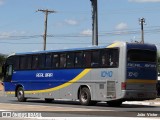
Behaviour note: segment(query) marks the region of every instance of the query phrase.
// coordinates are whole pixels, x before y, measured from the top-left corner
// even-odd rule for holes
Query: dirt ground
[[[0,83],[0,91],[3,91],[3,87],[4,88],[1,82]]]

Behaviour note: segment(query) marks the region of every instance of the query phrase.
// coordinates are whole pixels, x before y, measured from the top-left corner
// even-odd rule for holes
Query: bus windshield
[[[156,51],[146,50],[136,49],[132,49],[128,51],[127,61],[128,60],[130,62],[156,62]]]

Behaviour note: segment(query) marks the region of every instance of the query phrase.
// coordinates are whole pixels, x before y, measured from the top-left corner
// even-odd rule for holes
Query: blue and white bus
[[[68,49],[45,51],[35,52],[21,53],[17,53],[8,57],[4,66],[4,83],[5,93],[9,96],[17,97],[18,101],[23,102],[27,100],[27,98],[44,98],[47,102],[51,102],[55,99],[62,99],[79,100],[82,105],[90,105],[95,104],[100,101],[105,101],[111,106],[117,106],[121,105],[125,101],[137,101],[155,99],[157,95],[156,87],[157,79],[157,50],[155,45],[149,44],[130,43],[122,42],[118,42],[108,46],[96,47],[90,47],[75,49]]]

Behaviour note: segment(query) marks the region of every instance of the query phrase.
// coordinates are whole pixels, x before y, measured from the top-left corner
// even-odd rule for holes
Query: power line
[[[42,37],[42,35],[38,35],[24,36],[12,36],[4,35],[0,35],[0,40],[16,40],[29,39],[33,39]]]
[[[0,42],[2,44],[17,44],[15,45],[20,44],[20,45],[23,44],[30,44],[28,45],[33,44],[44,44],[42,43],[36,42],[32,43],[30,42],[26,43],[20,42]],[[79,42],[75,43],[71,42],[73,43],[69,42],[71,43],[64,42],[62,43],[58,42],[56,43],[50,42],[46,44],[90,44],[90,42],[86,42],[85,43],[83,42]],[[100,44],[110,44],[112,43],[100,42]]]
[[[125,29],[127,30],[113,31],[107,31],[109,32],[105,31],[107,32],[103,31],[99,32],[98,36],[102,37],[105,36],[103,37],[109,36],[107,37],[113,36],[117,36],[122,35],[120,36],[127,35],[131,35],[140,34],[141,32],[140,30],[136,29]],[[29,39],[40,38],[44,36],[42,35],[28,35],[28,36],[26,35],[20,36],[16,35],[18,36],[14,35],[16,36],[11,35],[13,36],[4,35],[0,35],[0,40],[18,40]],[[47,35],[47,37],[62,38],[73,37],[74,39],[74,37],[78,38],[93,37],[90,35],[85,35],[77,33],[73,33],[71,34],[51,34]],[[153,34],[160,33],[160,26],[154,26],[150,27],[146,27],[145,31],[144,29],[145,34]]]
[[[5,44],[44,44],[42,43],[36,42],[32,43],[30,42],[26,43],[20,42],[0,42],[0,43]],[[62,43],[58,42],[56,43],[50,42],[46,44],[90,44],[90,42],[84,42],[86,43],[82,42],[78,42],[76,43],[70,42],[71,43],[63,42]]]

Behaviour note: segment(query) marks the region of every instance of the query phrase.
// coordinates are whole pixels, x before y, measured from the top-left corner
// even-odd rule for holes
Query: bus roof
[[[92,46],[90,47],[79,48],[75,48],[61,49],[53,50],[39,51],[31,52],[17,53],[15,55],[31,54],[38,54],[45,53],[56,52],[60,52],[73,51],[77,51],[86,50],[99,49],[106,48],[106,46]]]
[[[116,42],[114,43],[113,43],[107,46],[94,46],[79,48],[62,49],[54,50],[39,51],[31,52],[16,53],[13,55],[18,55],[33,54],[39,54],[43,53],[58,52],[74,51],[87,50],[98,49],[109,48],[113,48],[127,45],[128,46],[131,48],[136,48],[134,47],[139,48],[144,48],[142,49],[149,48],[147,49],[151,48],[149,49],[154,49],[155,51],[156,47],[154,44],[146,44],[134,43],[120,42]],[[14,54],[10,55],[11,56]]]

